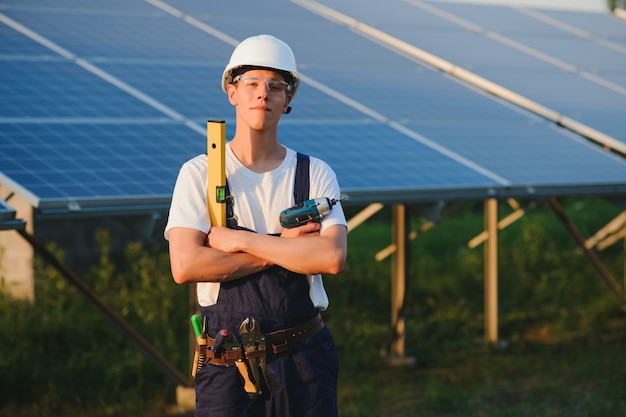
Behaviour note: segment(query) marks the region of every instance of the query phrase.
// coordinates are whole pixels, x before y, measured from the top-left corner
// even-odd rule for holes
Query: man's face
[[[235,78],[234,83],[227,86],[229,100],[232,105],[236,107],[238,123],[243,122],[253,129],[258,130],[263,130],[276,127],[281,116],[285,112],[292,97],[288,85],[279,73],[268,70],[255,69],[246,72]]]

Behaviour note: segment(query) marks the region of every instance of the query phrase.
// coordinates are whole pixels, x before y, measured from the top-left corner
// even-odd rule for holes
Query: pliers
[[[261,371],[269,389],[269,381],[267,376],[266,363],[266,338],[261,332],[257,321],[253,318],[245,318],[242,323],[239,330],[242,344],[254,381],[254,383],[261,394],[259,368]]]

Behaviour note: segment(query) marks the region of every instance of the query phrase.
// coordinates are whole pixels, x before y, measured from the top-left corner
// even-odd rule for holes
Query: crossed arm
[[[171,229],[169,233],[171,266],[174,279],[179,284],[190,282],[217,282],[240,278],[276,265],[301,274],[313,274],[322,273],[337,274],[342,270],[345,263],[347,251],[347,231],[344,225],[329,226],[323,233],[319,232],[320,225],[315,222],[292,229],[284,229],[280,237],[221,227],[213,227],[208,235],[198,230],[179,227]]]

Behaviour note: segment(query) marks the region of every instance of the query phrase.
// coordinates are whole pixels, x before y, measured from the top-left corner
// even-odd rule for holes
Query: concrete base
[[[8,294],[15,298],[28,300],[33,304],[35,300],[33,263],[34,255],[34,251],[30,244],[20,236],[17,232],[11,231],[2,231],[0,234],[0,284]],[[23,199],[18,196],[13,196],[10,200],[10,205],[16,210],[16,218],[26,221],[26,231],[32,234],[34,229],[33,222],[33,210],[31,205]],[[5,198],[11,193],[6,188],[0,185],[0,198]]]
[[[407,356],[391,356],[387,358],[388,363],[392,366],[397,367],[413,367],[415,366],[417,361],[415,357]]]
[[[181,409],[188,410],[190,411],[195,410],[195,389],[192,387],[181,386],[177,386],[176,391],[176,400],[177,406]]]

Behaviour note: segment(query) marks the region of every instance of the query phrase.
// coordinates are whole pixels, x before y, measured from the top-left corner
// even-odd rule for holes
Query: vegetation
[[[626,416],[626,364],[623,353],[626,342],[626,314],[619,299],[605,285],[549,209],[541,205],[500,233],[499,276],[499,344],[484,343],[483,286],[483,248],[469,249],[466,243],[483,229],[482,206],[467,203],[441,223],[412,241],[406,313],[406,354],[416,359],[414,367],[390,366],[385,354],[390,338],[390,260],[374,261],[374,254],[391,243],[390,213],[384,210],[349,234],[349,260],[342,275],[324,279],[332,303],[324,317],[334,333],[341,360],[339,403],[342,417],[365,416]],[[13,300],[0,293],[0,415],[23,416],[161,416],[174,413],[175,382],[158,367],[47,264],[36,263],[36,304]],[[84,277],[88,284],[183,373],[188,374],[189,288],[172,283],[165,245],[130,243],[121,257],[111,251],[109,231],[100,231],[97,237],[101,247],[101,259]],[[590,236],[620,211],[602,200],[567,201],[565,210],[584,236]],[[597,253],[619,283],[624,273],[624,248],[621,242]],[[414,216],[412,228],[418,230],[424,221]],[[508,208],[502,203],[500,217],[506,216]],[[61,257],[61,249],[50,246]]]

